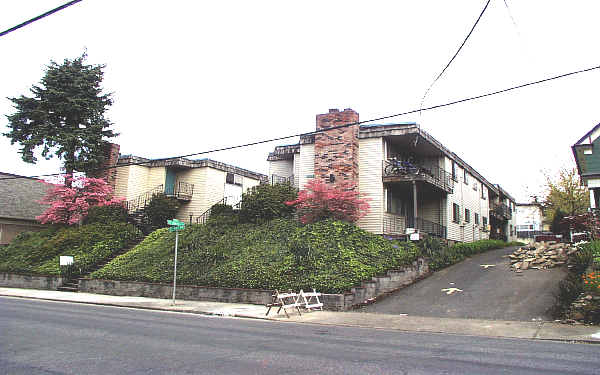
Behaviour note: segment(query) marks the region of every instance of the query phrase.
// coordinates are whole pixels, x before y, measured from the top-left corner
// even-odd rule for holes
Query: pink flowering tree
[[[35,218],[43,224],[49,223],[74,225],[81,222],[86,215],[90,207],[97,206],[103,206],[117,204],[123,204],[124,198],[113,198],[113,189],[103,179],[82,177],[71,178],[70,176],[65,176],[65,181],[69,181],[69,184],[61,185],[47,184],[52,186],[48,191],[43,199],[39,203],[49,205],[48,209],[41,215]]]
[[[351,183],[343,183],[336,185],[327,184],[320,180],[314,179],[306,183],[306,188],[300,191],[296,200],[285,202],[288,206],[295,206],[302,223],[311,223],[329,218],[350,222],[354,222],[366,215],[370,207],[368,203],[367,199],[361,198],[355,184]]]

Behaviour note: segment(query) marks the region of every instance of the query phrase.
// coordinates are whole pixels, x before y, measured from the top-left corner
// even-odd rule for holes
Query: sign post
[[[167,224],[170,226],[169,231],[176,233],[175,238],[175,250],[174,265],[173,288],[172,301],[172,305],[175,305],[176,287],[177,263],[178,238],[179,231],[185,229],[185,223],[176,219],[171,220],[167,220]]]

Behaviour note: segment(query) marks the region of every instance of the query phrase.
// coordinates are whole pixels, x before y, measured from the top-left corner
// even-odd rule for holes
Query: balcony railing
[[[439,188],[448,193],[453,193],[454,181],[449,173],[443,169],[435,166],[428,167],[394,159],[384,160],[382,165],[383,171],[382,173],[384,182],[403,181],[413,181],[417,180],[427,182]]]
[[[406,228],[413,228],[430,235],[441,238],[447,238],[447,228],[440,224],[417,217],[417,218],[401,216],[388,213],[385,213],[383,220],[383,233],[386,235],[406,235]]]
[[[285,177],[276,175],[272,174],[274,175],[271,175],[270,180],[271,185],[278,184],[290,184],[291,186],[295,186],[294,181],[294,175],[288,176],[290,177]]]
[[[512,216],[512,213],[510,209],[507,205],[503,204],[497,204],[492,208],[492,213],[496,215],[496,216],[507,220],[511,220]]]
[[[441,238],[447,238],[447,230],[446,226],[430,221],[417,217],[415,218],[411,217],[407,219],[407,227],[412,228],[418,229],[419,231],[424,232],[430,235]]]
[[[180,181],[176,183],[174,190],[174,197],[180,200],[191,200],[193,195],[194,189],[194,184],[187,183],[187,182]]]
[[[388,213],[384,213],[383,224],[383,233],[387,235],[402,235],[406,234],[406,218],[403,216],[396,215]]]

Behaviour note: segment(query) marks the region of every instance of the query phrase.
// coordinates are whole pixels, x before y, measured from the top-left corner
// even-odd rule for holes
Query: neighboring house
[[[30,231],[39,230],[45,226],[36,221],[35,217],[41,215],[48,206],[38,203],[46,194],[48,187],[45,183],[39,180],[12,174],[0,172],[0,245],[8,244],[16,235],[24,231]]]
[[[373,233],[388,235],[404,235],[411,232],[425,232],[448,240],[466,242],[489,238],[516,239],[515,214],[515,200],[499,186],[491,184],[473,168],[414,123],[355,125],[312,135],[301,136],[298,144],[279,146],[268,156],[270,182],[289,181],[301,189],[310,179],[317,178],[329,182],[347,181],[356,183],[362,196],[369,198],[370,209],[367,215],[358,221],[358,226]],[[326,114],[317,115],[316,129],[320,130],[358,122],[358,113],[349,108],[342,111],[333,108]]]
[[[116,172],[114,176],[115,197],[125,197],[129,210],[133,211],[141,209],[147,204],[155,193],[163,193],[168,196],[176,198],[181,204],[176,218],[182,221],[193,223],[204,219],[203,214],[216,203],[223,203],[225,198],[227,204],[236,205],[241,199],[242,193],[262,182],[267,182],[267,176],[265,175],[215,161],[209,159],[191,160],[183,158],[163,160],[152,160],[130,155],[118,157]]]
[[[534,238],[535,235],[541,234],[544,229],[543,226],[543,212],[541,204],[536,202],[531,203],[517,203],[516,223],[517,231],[517,237],[521,239],[529,239]]]
[[[572,146],[572,151],[576,162],[582,185],[586,186],[589,190],[590,196],[590,208],[595,209],[600,208],[600,124],[598,124],[587,133]]]

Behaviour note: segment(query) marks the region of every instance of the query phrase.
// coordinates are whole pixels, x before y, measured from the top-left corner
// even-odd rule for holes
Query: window
[[[474,181],[472,186],[473,190],[477,191],[478,189],[478,182],[476,181]]]
[[[480,214],[476,213],[474,215],[474,221],[476,225],[479,225],[479,215]]]
[[[465,222],[470,222],[470,210],[465,208]]]
[[[452,165],[452,179],[455,181],[457,181],[457,173],[456,168],[456,164],[453,160]]]
[[[481,199],[484,200],[486,199],[486,196],[485,191],[482,183],[481,185]]]
[[[512,237],[513,233],[513,225],[510,225],[510,234]]]
[[[466,169],[467,168],[463,169],[463,173],[464,183],[467,184],[468,184],[468,173]]]
[[[482,217],[482,223],[484,227],[487,227],[487,217]]]
[[[453,222],[455,223],[459,223],[460,221],[460,209],[458,204],[453,203]]]
[[[237,175],[233,173],[227,173],[226,176],[226,183],[229,184],[242,185],[242,177],[241,175]]]

